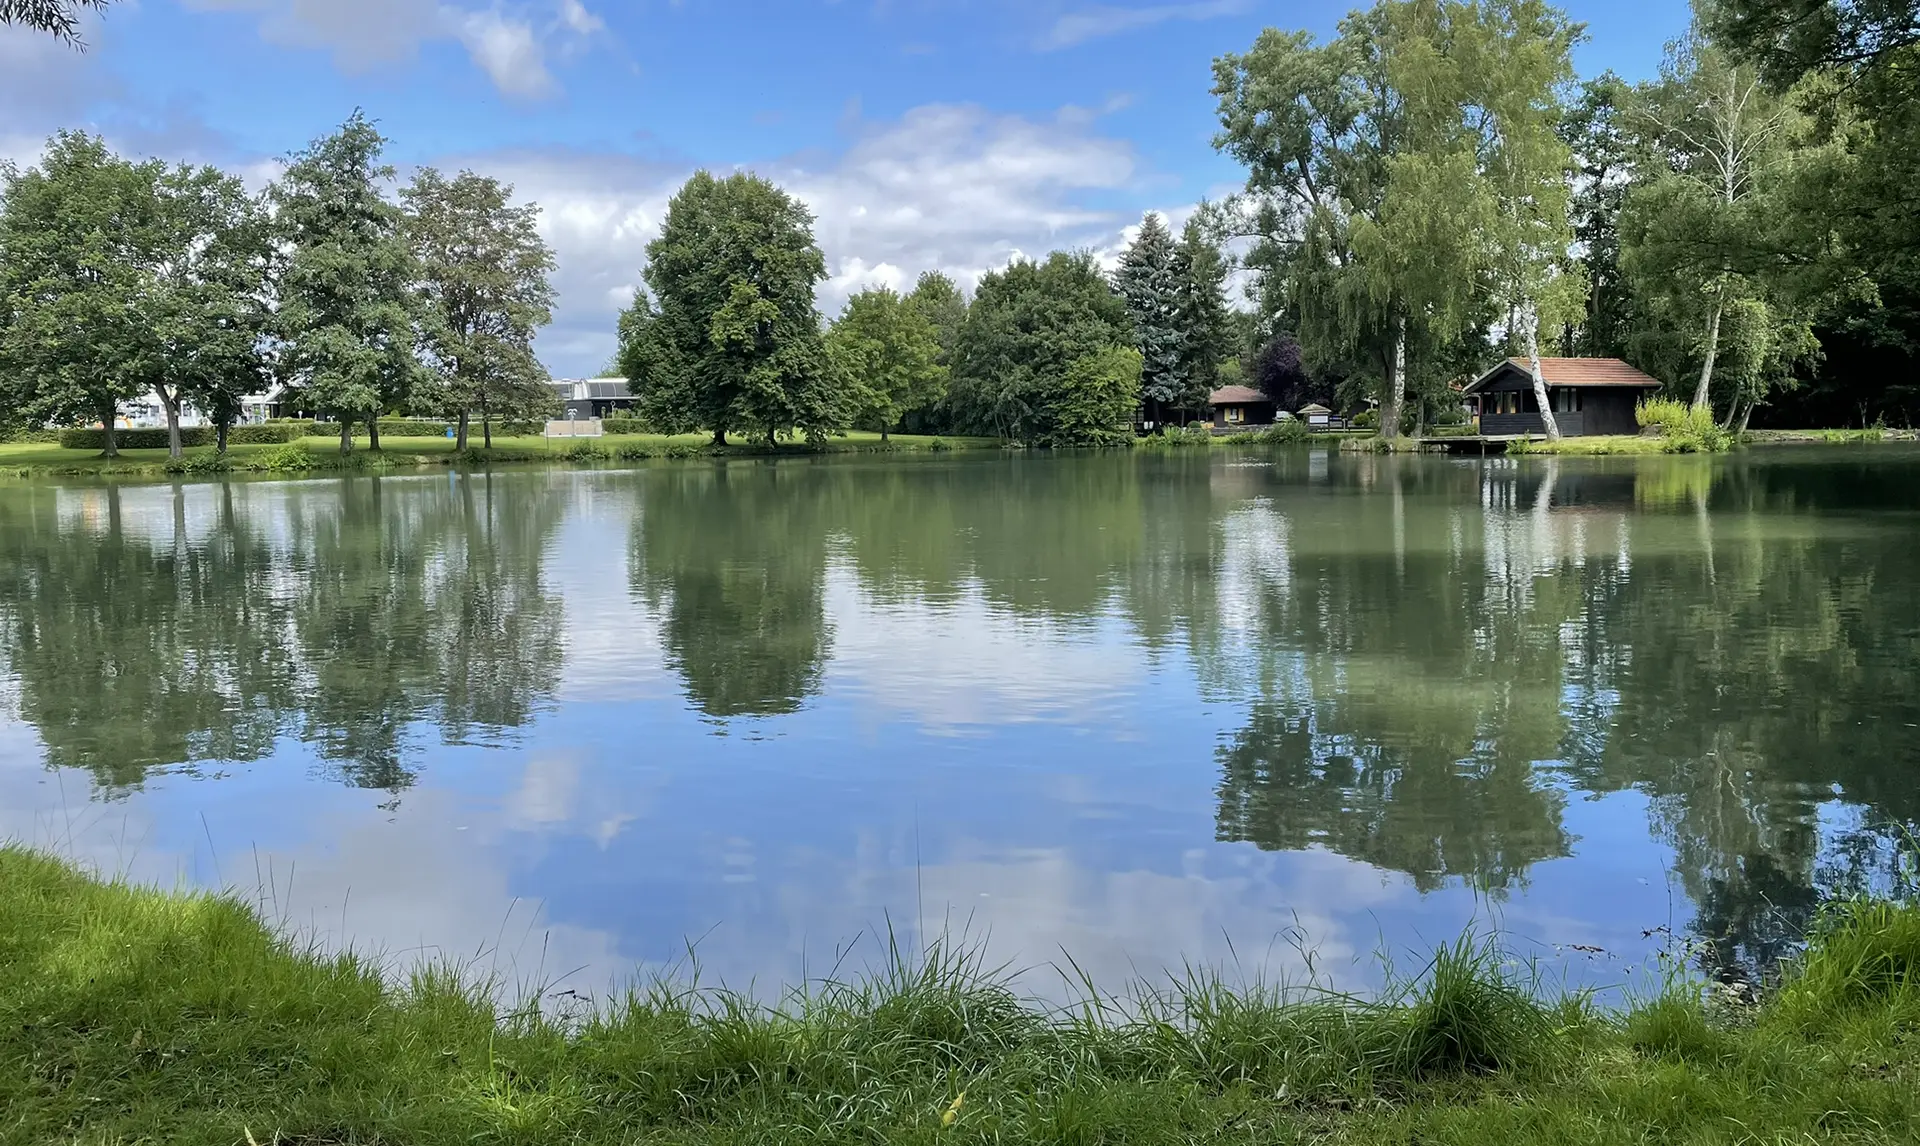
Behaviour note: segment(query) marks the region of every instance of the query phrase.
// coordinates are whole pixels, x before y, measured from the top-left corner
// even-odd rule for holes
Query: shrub
[[[164,449],[169,447],[169,434],[165,428],[119,429],[114,435],[117,449]],[[59,441],[61,446],[67,449],[104,450],[106,445],[105,431],[98,428],[74,428],[61,431]],[[180,430],[182,446],[189,447],[213,444],[213,429],[184,427]]]
[[[1274,444],[1295,444],[1309,442],[1313,436],[1312,431],[1304,421],[1297,419],[1288,419],[1274,423],[1258,435],[1261,441]]]
[[[668,458],[681,459],[692,458],[700,455],[703,451],[702,447],[691,443],[675,442],[667,444],[662,455]]]
[[[566,449],[563,456],[570,460],[581,461],[595,461],[608,459],[613,456],[606,447],[593,440],[579,441]]]
[[[315,423],[308,421],[289,421],[267,424],[234,426],[230,428],[227,438],[229,445],[246,444],[278,444],[297,441],[312,435]]]
[[[31,443],[52,444],[60,442],[64,430],[56,428],[46,428],[42,429],[18,429],[11,431],[0,430],[0,443]]]
[[[641,419],[625,416],[602,418],[603,431],[607,434],[618,435],[637,435],[651,433],[651,429]]]
[[[1355,428],[1378,429],[1380,421],[1378,409],[1368,409],[1355,416],[1350,420],[1349,425]]]
[[[1642,428],[1656,427],[1672,452],[1719,452],[1731,445],[1731,435],[1716,424],[1710,407],[1696,407],[1674,399],[1657,397],[1643,400],[1636,407],[1636,420]]]
[[[928,449],[933,452],[946,452],[953,448],[941,438],[936,436],[928,444]]]
[[[659,449],[652,444],[644,443],[627,443],[614,446],[612,450],[613,456],[619,460],[628,461],[646,460],[659,456]]]
[[[230,472],[233,468],[230,458],[226,455],[218,453],[197,453],[170,460],[165,464],[165,471],[172,474],[209,474]]]
[[[316,458],[312,453],[299,445],[289,442],[269,451],[255,459],[255,464],[266,470],[276,472],[294,472],[315,468]]]

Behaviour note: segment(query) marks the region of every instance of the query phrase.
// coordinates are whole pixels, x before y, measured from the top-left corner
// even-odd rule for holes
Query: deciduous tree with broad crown
[[[551,321],[553,254],[538,231],[539,206],[513,204],[511,187],[465,170],[451,180],[431,167],[421,169],[402,196],[407,208],[407,232],[428,314],[427,341],[439,373],[435,404],[457,421],[457,449],[466,450],[471,414],[479,412],[484,442],[490,449],[493,419],[533,420],[552,412],[557,403],[546,372],[533,349],[538,330]]]

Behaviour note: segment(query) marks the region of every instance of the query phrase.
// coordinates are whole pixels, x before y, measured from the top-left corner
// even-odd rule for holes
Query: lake
[[[637,470],[524,471],[166,485],[0,484],[0,832],[144,880],[238,889],[294,933],[409,960],[444,958],[524,984],[596,994],[638,973],[689,973],[764,993],[943,935],[965,938],[1047,995],[1068,958],[1106,987],[1194,963],[1255,975],[1377,984],[1377,952],[1414,953],[1478,925],[1570,981],[1623,983],[1676,956],[1729,976],[1776,963],[1827,895],[1895,885],[1920,806],[1920,448],[1893,446],[1761,449],[1720,457],[1461,459],[1220,450],[1048,457],[1010,452],[665,463]]]

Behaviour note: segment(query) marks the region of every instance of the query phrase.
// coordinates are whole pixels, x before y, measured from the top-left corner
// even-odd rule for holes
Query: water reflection
[[[1584,461],[1214,455],[815,460],[662,466],[654,470],[185,486],[0,488],[0,677],[46,766],[87,771],[102,796],[133,793],[159,773],[221,774],[243,813],[304,839],[311,781],[380,793],[372,806],[419,839],[501,866],[499,893],[537,897],[602,958],[642,962],[726,917],[739,950],[779,956],[746,971],[782,978],[810,940],[831,942],[911,903],[917,930],[959,908],[1020,958],[1091,945],[1178,961],[1155,926],[1195,903],[1183,943],[1208,948],[1208,929],[1277,932],[1295,913],[1338,937],[1367,909],[1409,920],[1458,901],[1628,937],[1661,922],[1621,873],[1666,870],[1715,964],[1765,967],[1789,949],[1824,894],[1888,884],[1920,805],[1909,776],[1920,755],[1920,575],[1909,558],[1920,453],[1894,450]],[[185,817],[197,787],[154,796],[156,817]],[[331,840],[379,835],[379,821],[323,832]]]

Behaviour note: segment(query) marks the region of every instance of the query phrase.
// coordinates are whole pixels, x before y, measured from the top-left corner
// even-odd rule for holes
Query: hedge
[[[639,419],[627,417],[610,417],[602,419],[602,429],[605,434],[616,435],[635,435],[648,434],[653,432],[649,426]]]
[[[457,422],[423,419],[382,418],[377,422],[381,436],[399,438],[412,437],[445,438],[449,429],[457,430]],[[543,432],[544,422],[506,422],[496,421],[493,425],[493,433],[500,436],[538,436]],[[312,423],[312,432],[315,436],[338,437],[341,428],[337,421]],[[472,418],[469,424],[469,439],[478,439],[483,433],[479,418]],[[355,435],[365,435],[364,422],[355,422]]]
[[[230,427],[228,444],[284,443],[301,439],[311,432],[311,423],[294,422]],[[166,428],[117,429],[115,436],[116,447],[122,449],[163,449],[169,447],[169,436]],[[105,450],[105,432],[98,428],[72,428],[60,431],[59,444],[66,449]],[[210,446],[217,443],[216,431],[210,427],[181,427],[181,444],[185,447]]]

